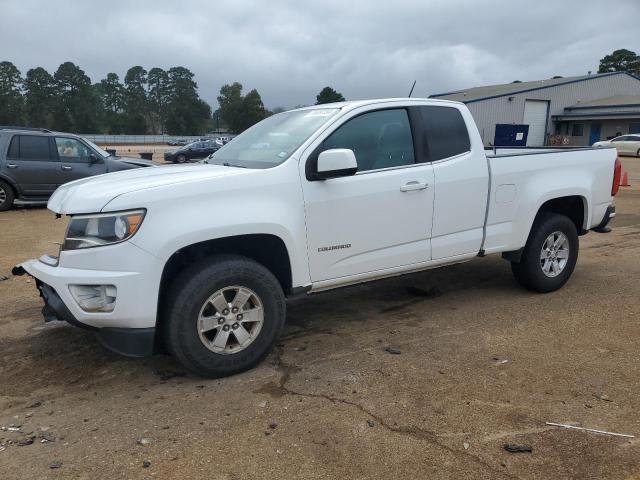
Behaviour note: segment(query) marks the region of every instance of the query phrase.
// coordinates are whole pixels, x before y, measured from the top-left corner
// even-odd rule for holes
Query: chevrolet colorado
[[[477,256],[499,253],[510,262],[515,279],[527,289],[545,293],[558,289],[570,278],[578,257],[579,237],[592,229],[603,231],[614,213],[613,198],[619,186],[620,165],[614,148],[590,149],[495,150],[487,155],[470,112],[462,103],[425,99],[387,99],[322,105],[285,112],[263,120],[221,148],[203,163],[116,172],[59,186],[47,204],[49,209],[70,221],[58,255],[29,260],[15,267],[13,273],[33,276],[44,300],[44,320],[61,320],[96,331],[99,340],[110,349],[129,356],[147,355],[163,345],[186,367],[202,376],[225,376],[251,368],[267,354],[285,324],[286,296],[319,291],[466,261]]]

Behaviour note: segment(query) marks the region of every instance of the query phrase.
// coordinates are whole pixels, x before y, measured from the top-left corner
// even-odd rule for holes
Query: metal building
[[[640,133],[640,78],[626,72],[614,72],[572,77],[560,77],[544,80],[478,87],[435,95],[430,97],[458,101],[467,104],[479,128],[485,146],[517,145],[538,146],[553,144],[583,146],[592,144],[597,141],[628,133]]]

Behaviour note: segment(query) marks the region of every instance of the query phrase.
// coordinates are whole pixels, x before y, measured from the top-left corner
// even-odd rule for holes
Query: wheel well
[[[201,242],[184,247],[173,254],[164,266],[160,286],[159,299],[163,299],[167,290],[180,272],[195,262],[220,253],[241,255],[250,258],[263,265],[273,273],[280,283],[285,293],[290,291],[292,286],[292,276],[289,256],[285,244],[279,237],[268,234],[250,234],[217,239]]]
[[[11,181],[6,178],[2,177],[0,177],[0,181],[1,181],[7,184],[12,190],[14,197],[14,198],[18,198],[19,193],[17,187]]]
[[[585,221],[585,203],[583,197],[577,196],[568,196],[553,199],[546,202],[541,206],[537,214],[536,218],[543,212],[551,212],[564,215],[571,219],[575,225],[579,235],[586,233],[584,229]]]

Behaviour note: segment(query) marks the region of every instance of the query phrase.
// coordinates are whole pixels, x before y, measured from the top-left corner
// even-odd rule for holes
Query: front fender
[[[115,211],[133,208],[147,208],[147,213],[140,230],[131,241],[166,263],[176,251],[197,243],[240,235],[261,234],[274,235],[282,240],[290,256],[292,280],[294,287],[310,284],[308,265],[306,258],[306,234],[303,197],[297,170],[297,162],[290,161],[278,167],[228,178],[222,178],[188,184],[166,186],[123,194],[109,203],[108,208]]]

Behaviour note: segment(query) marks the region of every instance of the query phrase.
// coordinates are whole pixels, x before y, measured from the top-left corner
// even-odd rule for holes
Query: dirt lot
[[[412,478],[640,479],[640,214],[640,160],[624,159],[633,187],[624,189],[617,200],[618,215],[613,234],[581,237],[581,254],[575,274],[563,290],[547,295],[532,294],[515,286],[507,263],[495,256],[462,265],[290,301],[287,332],[275,352],[256,370],[223,380],[205,380],[185,374],[169,356],[131,361],[106,352],[90,333],[65,325],[44,325],[39,312],[41,304],[32,281],[22,276],[0,282],[0,426],[20,425],[20,432],[0,431],[0,479],[37,478],[206,478],[210,479],[275,478]],[[63,235],[64,223],[42,209],[22,209],[0,214],[0,274],[9,275],[11,265],[45,251]],[[639,436],[629,439],[548,427],[544,421],[570,423]],[[531,445],[533,453],[508,453],[502,448],[506,442]],[[384,351],[389,345],[399,349],[400,355]]]

